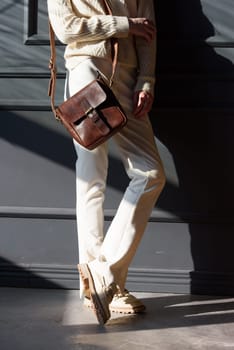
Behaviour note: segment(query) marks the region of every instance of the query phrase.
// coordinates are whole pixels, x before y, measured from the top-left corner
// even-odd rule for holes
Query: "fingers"
[[[151,110],[153,102],[153,96],[150,94],[146,92],[142,91],[137,91],[139,92],[135,92],[133,100],[134,105],[133,112],[133,113],[136,118],[139,118],[143,117]]]
[[[156,31],[155,27],[153,23],[147,19],[146,18],[143,22],[143,32],[142,32],[145,36],[146,41],[148,42],[152,41],[155,37]]]
[[[146,18],[129,18],[129,29],[130,33],[136,36],[142,37],[143,38],[148,42],[152,41],[155,37],[156,33],[156,29],[154,23]]]

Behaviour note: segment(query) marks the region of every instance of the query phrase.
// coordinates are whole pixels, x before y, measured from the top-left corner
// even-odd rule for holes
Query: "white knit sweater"
[[[118,38],[119,44],[119,54],[118,61],[122,64],[132,67],[137,67],[139,72],[135,90],[145,90],[154,93],[155,73],[156,45],[155,41],[150,44],[141,38],[129,35],[129,17],[145,17],[150,19],[155,22],[153,0],[108,0],[112,10],[113,15],[106,15],[104,0],[47,0],[49,17],[54,30],[59,40],[66,45],[65,53],[66,69],[71,69],[88,56],[101,57],[111,61],[111,47],[109,38],[114,37]]]

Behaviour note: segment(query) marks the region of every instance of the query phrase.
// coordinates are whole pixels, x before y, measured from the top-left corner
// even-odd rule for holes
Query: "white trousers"
[[[136,70],[125,66],[118,65],[114,79],[113,90],[128,115],[128,123],[118,134],[113,137],[118,149],[126,171],[129,177],[130,181],[114,218],[107,232],[104,234],[104,221],[103,206],[108,166],[108,143],[103,144],[90,152],[74,141],[77,157],[76,169],[77,221],[79,258],[79,263],[88,262],[104,276],[107,284],[114,282],[119,286],[120,290],[124,290],[129,266],[144,232],[153,207],[166,182],[162,163],[155,144],[154,135],[148,116],[138,120],[132,115],[133,99],[133,92],[136,76]],[[101,59],[92,59],[84,61],[68,74],[65,92],[65,99],[72,95],[96,77],[97,69],[109,79],[111,72],[111,64]],[[81,285],[81,296],[83,291]]]

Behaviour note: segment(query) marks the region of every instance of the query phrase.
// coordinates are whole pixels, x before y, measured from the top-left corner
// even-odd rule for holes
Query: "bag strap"
[[[50,96],[51,100],[51,107],[54,115],[57,120],[61,120],[60,119],[57,115],[55,105],[55,96],[56,80],[57,76],[56,59],[56,57],[55,34],[52,26],[50,20],[49,21],[49,28],[50,48],[50,52],[51,54],[49,64],[50,74],[50,78],[48,90],[48,96]],[[118,40],[115,38],[111,38],[112,54],[112,74],[110,80],[110,86],[112,85],[115,72],[117,64],[118,54]],[[112,16],[112,11],[110,6],[108,2],[108,0],[103,0],[108,14]]]

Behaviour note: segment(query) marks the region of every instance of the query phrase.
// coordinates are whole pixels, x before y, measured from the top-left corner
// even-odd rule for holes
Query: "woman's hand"
[[[133,35],[140,37],[144,39],[149,43],[156,38],[156,28],[153,22],[149,20],[146,18],[129,18],[129,32]],[[149,92],[143,91],[137,91],[134,93],[133,100],[133,113],[136,118],[140,118],[143,117],[151,110],[153,102],[153,97]]]
[[[138,118],[138,119],[143,117],[151,110],[154,98],[153,97],[150,93],[143,91],[137,91],[134,93],[133,100],[133,113],[136,118]]]
[[[155,40],[156,33],[156,29],[154,23],[146,18],[129,18],[129,32],[133,35],[141,37],[150,43],[154,38]]]

